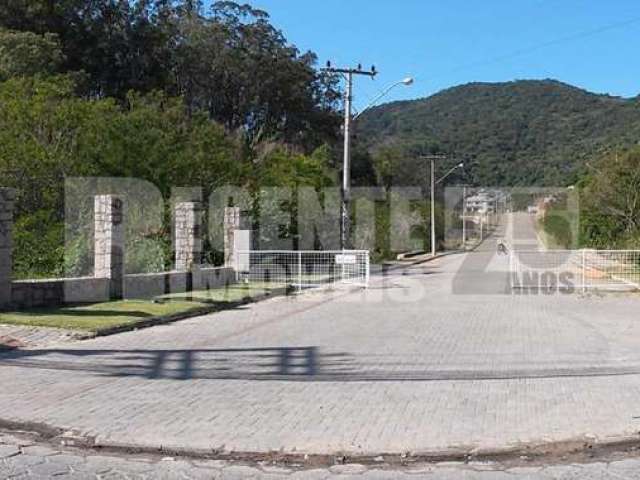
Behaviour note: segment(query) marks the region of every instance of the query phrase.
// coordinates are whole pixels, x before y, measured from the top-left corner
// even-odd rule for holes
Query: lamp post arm
[[[391,90],[400,85],[405,84],[404,79],[393,84],[388,87],[383,91],[361,111],[354,116],[352,120],[356,120],[359,117],[365,112],[371,108],[381,99],[388,94]]]
[[[401,84],[402,84],[402,81],[399,81],[388,87],[383,91],[368,104],[363,110],[356,114],[353,118],[354,120],[361,116],[362,114],[371,108],[381,99],[389,93],[392,89]]]
[[[440,184],[442,182],[457,169],[462,167],[461,165],[457,165],[452,168],[443,176],[435,182],[436,185]]]

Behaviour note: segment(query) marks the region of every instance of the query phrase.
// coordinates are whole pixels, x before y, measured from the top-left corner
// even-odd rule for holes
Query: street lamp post
[[[349,232],[350,230],[349,219],[350,185],[351,181],[350,171],[351,155],[351,116],[352,102],[353,72],[349,71],[347,74],[347,85],[345,97],[344,136],[343,163],[342,193],[341,212],[340,235],[340,244],[343,251],[349,244]]]
[[[444,175],[436,181],[435,176],[435,162],[441,160],[446,160],[447,156],[442,154],[432,155],[422,156],[421,158],[430,161],[430,170],[431,184],[430,193],[431,227],[431,255],[435,256],[437,251],[436,242],[435,208],[435,187],[446,179],[451,174],[456,170],[464,167],[464,163],[461,162],[452,168]]]
[[[462,247],[463,251],[466,251],[466,206],[467,186],[463,184],[462,205]]]
[[[347,72],[347,91],[345,103],[344,136],[343,184],[342,188],[343,194],[343,199],[341,207],[341,250],[350,247],[350,219],[349,212],[350,192],[351,176],[350,178],[351,128],[352,122],[358,119],[361,115],[372,107],[392,90],[398,86],[411,86],[414,82],[413,77],[407,77],[391,85],[384,90],[370,103],[361,111],[351,118],[351,110],[353,98],[352,93],[352,74]]]
[[[368,76],[372,78],[376,76],[378,72],[373,66],[370,71],[364,71],[360,65],[355,68],[338,68],[332,67],[330,62],[327,62],[327,66],[322,71],[335,74],[336,73],[343,75],[346,81],[344,124],[344,141],[343,164],[342,192],[340,232],[340,245],[343,250],[350,246],[350,224],[349,211],[351,178],[350,174],[351,154],[351,128],[352,122],[398,85],[403,85],[408,86],[413,84],[413,78],[408,77],[390,86],[386,89],[369,105],[354,117],[352,117],[353,87],[353,75],[360,75]]]
[[[431,252],[433,258],[436,254],[436,238],[435,215],[435,163],[436,157],[432,155],[430,159],[431,186],[430,191],[431,229]],[[446,159],[446,156],[441,157]]]

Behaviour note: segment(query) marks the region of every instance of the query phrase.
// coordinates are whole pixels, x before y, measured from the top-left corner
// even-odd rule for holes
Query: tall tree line
[[[240,132],[251,146],[265,140],[281,141],[308,151],[337,137],[340,120],[336,114],[340,100],[337,79],[320,73],[315,67],[317,58],[313,52],[302,53],[272,25],[266,12],[230,1],[217,1],[207,11],[198,0],[4,0],[0,15],[0,28],[21,32],[30,32],[60,43],[61,59],[55,66],[59,72],[83,75],[78,92],[90,98],[112,97],[124,101],[129,90],[144,93],[160,90],[171,96],[181,96],[190,112],[202,111],[229,130]]]
[[[88,237],[65,247],[64,178],[77,176],[130,177],[150,181],[168,200],[174,187],[202,186],[204,199],[214,188],[227,184],[245,186],[258,196],[262,186],[303,185],[318,187],[334,183],[332,146],[339,133],[340,94],[337,79],[318,72],[314,53],[301,53],[270,22],[267,13],[229,1],[217,2],[206,12],[197,0],[2,0],[0,19],[0,185],[18,189],[15,236],[14,275],[24,278],[89,274],[91,265]],[[171,248],[170,211],[164,228],[145,231],[145,239],[162,249],[164,254],[133,238],[127,248],[127,263],[136,273],[166,268]],[[209,260],[216,263],[220,252],[208,249]]]

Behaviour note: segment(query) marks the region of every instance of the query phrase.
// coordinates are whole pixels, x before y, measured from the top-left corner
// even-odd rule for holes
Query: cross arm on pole
[[[329,66],[321,69],[322,72],[331,73],[339,73],[347,75],[349,74],[354,75],[363,75],[373,77],[375,77],[378,73],[374,66],[371,70],[364,70],[360,68],[337,68]]]

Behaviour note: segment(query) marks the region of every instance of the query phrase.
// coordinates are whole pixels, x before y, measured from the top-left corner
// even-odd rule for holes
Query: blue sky
[[[317,53],[322,64],[329,59],[337,65],[374,64],[381,73],[375,81],[363,77],[356,83],[356,106],[361,108],[388,85],[410,74],[417,79],[413,87],[395,89],[387,100],[424,97],[448,87],[473,81],[504,81],[527,78],[554,78],[596,92],[628,97],[640,94],[640,63],[637,56],[640,43],[640,0],[321,0],[245,0],[269,12],[275,25],[284,31],[287,38],[303,50],[311,49]]]

